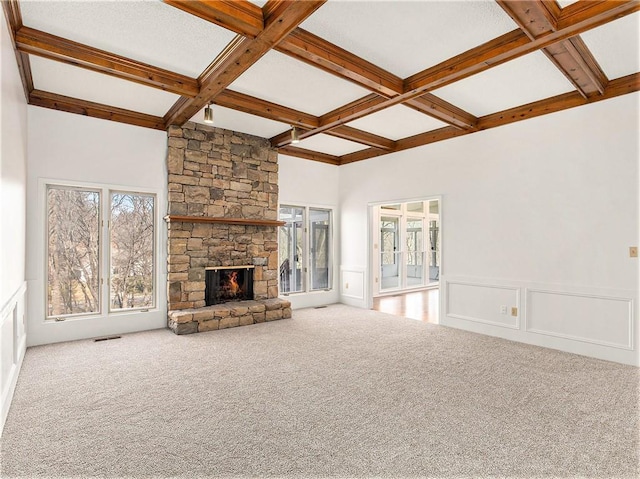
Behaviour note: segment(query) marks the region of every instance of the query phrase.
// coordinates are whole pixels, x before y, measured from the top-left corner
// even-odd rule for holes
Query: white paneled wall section
[[[438,195],[442,197],[443,264],[447,265],[441,276],[441,324],[628,364],[639,365],[638,316],[638,259],[629,256],[629,247],[639,243],[639,93],[634,94],[386,156],[340,167],[341,250],[343,270],[364,271],[364,287],[370,289],[371,277],[367,205],[383,202],[391,203]],[[341,302],[367,308],[370,292],[361,298],[342,289]]]
[[[0,311],[0,388],[2,411],[1,409],[0,434],[3,428],[8,412],[22,362],[26,349],[26,326],[25,301],[26,283],[23,283],[20,288],[16,291]]]
[[[326,291],[313,291],[287,294],[286,299],[290,301],[294,309],[317,306],[335,303],[339,301],[340,294],[338,290],[339,272],[339,251],[340,217],[338,205],[339,168],[335,166],[282,155],[278,156],[279,175],[279,205],[310,207],[332,210],[332,258],[333,262],[331,287]]]
[[[29,134],[27,198],[27,260],[29,345],[34,345],[166,327],[166,223],[160,219],[166,214],[167,196],[167,179],[166,158],[167,140],[165,132],[148,129],[30,106],[28,110],[28,128]],[[107,187],[117,186],[121,191],[142,192],[156,194],[156,224],[158,229],[156,291],[156,307],[147,311],[125,311],[107,316],[103,314],[58,322],[45,319],[46,216],[46,183]]]
[[[0,61],[1,65],[0,130],[0,202],[2,209],[0,216],[0,427],[0,435],[7,416],[26,347],[25,306],[26,285],[25,280],[25,242],[26,196],[27,132],[27,105],[6,23],[2,20],[0,27]]]

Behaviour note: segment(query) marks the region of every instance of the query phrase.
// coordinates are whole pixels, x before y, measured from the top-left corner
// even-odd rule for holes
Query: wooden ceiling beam
[[[448,139],[473,133],[478,130],[463,130],[452,126],[449,126],[439,129],[423,133],[402,139],[396,142],[397,146],[393,152],[396,152]],[[340,165],[361,161],[384,155],[390,153],[376,149],[366,149],[346,155],[340,156]]]
[[[441,129],[423,133],[396,141],[395,152],[426,145],[456,137],[474,133],[478,131],[490,129],[544,115],[613,98],[619,96],[640,91],[640,73],[635,73],[609,82],[602,95],[595,95],[585,98],[577,91],[559,95],[485,116],[478,119],[477,130],[463,130],[452,127],[446,127]],[[340,165],[372,158],[390,153],[376,149],[368,149],[346,155],[340,156]]]
[[[608,80],[597,62],[580,37],[576,36],[548,46],[542,50],[545,54],[585,98],[594,93],[602,94]],[[552,3],[542,0],[496,0],[499,4],[511,17],[531,40],[535,40],[540,37],[557,31],[558,20],[561,12],[556,3]]]
[[[336,156],[318,152],[316,152],[296,147],[290,146],[286,146],[278,149],[279,153],[287,155],[304,159],[311,160],[334,165],[339,165],[340,161],[340,158]]]
[[[175,124],[180,126],[192,118],[197,112],[224,90],[236,79],[283,39],[303,21],[323,4],[325,0],[312,0],[296,2],[282,2],[278,0],[269,0],[263,8],[270,12],[268,18],[265,15],[265,25],[262,31],[258,33],[254,39],[247,38],[241,39],[236,38],[199,78],[201,88],[196,98],[185,100],[181,99],[173,106],[164,118],[167,125]]]
[[[394,149],[396,145],[396,142],[390,139],[383,137],[364,131],[344,125],[341,125],[326,132],[326,134],[336,137],[366,145],[372,147],[378,148],[389,151]]]
[[[16,33],[16,46],[22,53],[33,54],[71,65],[78,66],[94,71],[122,79],[132,81],[180,95],[195,97],[200,89],[196,79],[165,70],[69,40],[27,27],[22,27]]]
[[[304,128],[315,128],[319,125],[319,121],[318,117],[273,103],[263,100],[238,92],[232,90],[226,89],[216,96],[213,103],[224,107],[241,111],[250,114]]]
[[[403,80],[389,72],[301,28],[297,28],[288,35],[275,49],[294,58],[298,59],[339,77],[350,81],[381,95],[387,97],[393,97],[403,93]]]
[[[393,104],[402,103],[398,96],[393,99],[387,99],[376,94],[370,94],[325,114],[320,117],[320,125],[317,129],[318,133],[341,125],[388,107]]]
[[[137,126],[160,130],[165,130],[163,118],[106,105],[87,101],[39,90],[34,90],[30,93],[29,100],[29,104],[42,107],[101,119],[124,123]]]
[[[532,40],[520,29],[512,31],[405,79],[404,93],[395,97],[386,99],[374,94],[362,98],[328,113],[320,117],[320,127],[305,133],[308,137],[322,132],[400,103],[404,103],[429,91],[455,82],[503,63],[570,38],[578,34],[640,10],[640,0],[623,0],[614,2],[599,1],[587,2],[579,7],[565,8],[558,19],[558,30]]]
[[[392,98],[404,93],[404,83],[402,79],[383,69],[307,31],[297,28],[274,49],[305,62],[339,77],[357,84],[387,98]],[[414,104],[408,105],[416,110],[442,121],[461,128],[470,128],[475,120],[473,116],[432,95],[427,99],[418,99]]]
[[[585,99],[577,92],[572,92],[556,96],[489,115],[480,118],[478,124],[480,130],[492,128],[572,108],[600,101],[635,92],[640,91],[640,73],[635,73],[609,82],[603,94],[601,95],[595,95]]]
[[[579,36],[576,36],[542,49],[545,54],[585,98],[593,94],[603,94],[608,80],[598,63]]]
[[[576,2],[561,9],[557,24],[558,30],[563,30],[572,29],[578,27],[581,31],[574,33],[577,34],[584,32],[583,28],[590,29],[604,24],[639,10],[639,4],[638,0],[589,0]]]
[[[474,129],[478,120],[475,116],[429,93],[427,93],[418,97],[410,99],[403,104],[413,109],[427,114],[432,117],[447,123],[453,126],[464,129]]]
[[[395,149],[395,141],[364,131],[344,125],[325,131],[324,134],[351,141],[372,147],[389,151]],[[271,138],[270,140],[272,147],[281,148],[291,144],[291,130],[286,131]],[[317,134],[314,130],[299,128],[298,131],[300,140],[313,136]]]
[[[405,95],[415,94],[432,90],[463,79],[524,55],[551,45],[640,10],[640,0],[622,0],[620,1],[600,1],[578,2],[563,9],[558,20],[558,30],[539,36],[533,40],[519,29],[506,34],[405,79]]]
[[[546,33],[557,30],[558,18],[560,14],[560,9],[555,2],[553,4],[540,0],[495,0],[502,8],[516,23],[525,34],[532,40]]]
[[[225,0],[205,1],[183,0],[162,0],[167,4],[177,8],[246,37],[254,38],[263,30],[264,24],[263,10],[260,7],[246,0]]]
[[[23,28],[23,23],[19,4],[18,0],[2,0],[1,2],[8,28],[12,41],[12,45],[16,58],[17,65],[24,91],[26,101],[28,101],[30,93],[34,90],[33,80],[30,63],[28,55],[19,51],[16,45],[15,37],[17,31]]]

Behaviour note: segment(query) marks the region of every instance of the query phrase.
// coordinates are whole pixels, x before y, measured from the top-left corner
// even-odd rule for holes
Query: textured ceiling
[[[570,91],[575,88],[559,70],[555,68],[541,52],[535,52],[519,58],[432,92],[438,96],[452,103],[477,116],[482,116]]]
[[[179,73],[196,77],[210,64],[212,60],[233,38],[235,34],[223,28],[155,0],[77,1],[66,1],[60,0],[38,1],[29,0],[20,2],[25,25],[81,43]]]
[[[275,51],[270,51],[259,60],[252,67],[229,86],[230,89],[315,115],[319,115],[364,96],[369,93],[367,90]]]
[[[31,104],[158,128],[167,127],[184,104],[196,105],[185,109],[184,120],[203,122],[203,107],[211,99],[216,126],[268,138],[289,155],[341,164],[497,126],[494,113],[508,111],[497,120],[513,121],[527,115],[515,112],[520,105],[533,104],[534,116],[638,90],[640,4],[635,0],[592,4],[582,1],[511,0],[435,1],[330,0],[300,17],[291,33],[268,45],[263,55],[250,56],[271,40],[263,40],[262,22],[255,33],[247,33],[246,11],[263,18],[278,1],[228,2],[241,27],[224,19],[225,3],[176,0],[47,1],[3,0],[4,13],[15,34],[37,31],[82,44],[79,51],[60,53],[60,41],[52,37],[17,41],[18,61],[29,65],[33,86],[25,85]],[[583,19],[581,15],[595,15],[589,5],[608,10],[586,27],[579,24],[579,37],[570,35],[550,43],[545,55],[540,46],[511,56],[518,43],[534,42]],[[301,129],[303,140],[290,146],[288,132],[294,123]],[[576,68],[570,57],[587,64],[581,78],[570,82]],[[245,36],[245,42],[257,34],[261,39],[244,48],[244,57],[234,46]],[[82,45],[108,53],[87,61]],[[421,82],[447,77],[445,86],[422,87]],[[290,11],[310,5],[312,1],[287,4]],[[129,75],[127,60],[143,71]],[[217,14],[194,14],[194,6]],[[627,10],[609,13],[620,4]],[[114,109],[132,111],[113,115]],[[556,25],[544,23],[553,16]],[[231,57],[239,59],[220,66]]]
[[[403,78],[418,72],[428,66],[434,65],[518,27],[495,2],[435,1],[370,1],[366,2],[335,0],[329,0],[323,7],[303,23],[301,27]]]

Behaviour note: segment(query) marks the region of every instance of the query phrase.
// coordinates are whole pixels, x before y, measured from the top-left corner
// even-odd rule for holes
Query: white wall
[[[17,66],[6,22],[2,21],[0,27],[0,69],[1,73],[0,88],[0,246],[0,434],[1,434],[10,405],[26,346],[25,313],[25,205],[27,146],[27,109],[25,96]]]
[[[28,136],[27,241],[27,276],[29,287],[29,335],[28,344],[32,345],[166,327],[166,226],[162,218],[166,213],[167,204],[166,189],[166,132],[159,131],[30,106],[28,110]],[[125,187],[135,192],[137,188],[154,191],[157,195],[158,221],[160,237],[158,251],[160,270],[157,278],[158,292],[156,309],[146,312],[121,313],[107,317],[69,319],[63,322],[45,321],[45,183],[48,179]]]
[[[363,299],[348,295],[342,283],[342,302],[366,307],[370,289],[368,230],[368,203],[381,201],[396,201],[442,194],[443,270],[441,276],[441,324],[638,365],[638,258],[629,258],[628,247],[638,245],[638,110],[638,93],[383,157],[340,167],[341,245],[343,271],[361,272]],[[506,302],[508,307],[519,307],[518,316],[500,315],[500,306]]]
[[[339,234],[340,216],[338,207],[339,193],[339,167],[327,164],[291,157],[284,155],[279,155],[279,204],[319,207],[333,209],[333,240],[334,255],[333,276],[333,286],[331,291],[318,291],[306,293],[293,293],[283,297],[290,300],[294,309],[337,303],[339,299],[338,287],[339,283],[339,249]]]

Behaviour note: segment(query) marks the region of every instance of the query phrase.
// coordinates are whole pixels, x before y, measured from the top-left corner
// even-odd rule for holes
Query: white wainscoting
[[[527,289],[527,298],[526,331],[534,333],[553,336],[629,350],[633,350],[633,302],[631,298],[610,297],[531,289]]]
[[[366,307],[365,303],[365,294],[366,290],[365,281],[365,268],[359,267],[350,267],[342,266],[340,270],[340,301],[345,304],[360,307]]]
[[[24,283],[14,293],[0,311],[0,392],[1,407],[0,430],[1,435],[9,410],[26,347],[26,326],[25,301],[26,283]]]
[[[519,329],[520,325],[519,317],[520,311],[520,290],[516,287],[467,283],[450,281],[446,290],[445,314],[449,317],[479,322],[507,328]],[[518,308],[513,316],[511,308]]]
[[[640,366],[640,357],[638,349],[638,292],[633,291],[551,285],[485,278],[463,278],[441,277],[441,313],[440,324],[461,329],[607,360]],[[512,316],[512,307],[517,307],[517,316]],[[502,313],[502,306],[506,306],[506,314]]]

